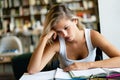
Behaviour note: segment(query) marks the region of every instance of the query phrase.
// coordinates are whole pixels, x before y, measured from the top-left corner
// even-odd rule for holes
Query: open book
[[[37,73],[31,75],[27,73],[24,73],[23,76],[18,80],[72,80],[72,79],[68,72],[64,72],[63,69],[57,68],[56,70],[46,71],[41,72]]]
[[[120,77],[120,68],[94,68],[92,69],[85,70],[81,70],[71,71],[69,72],[72,78],[109,78]]]
[[[27,73],[22,74],[24,75],[18,80],[53,80],[53,78],[55,74],[55,71],[57,70],[50,70],[52,71],[47,71],[36,73],[31,75]]]
[[[78,70],[74,71],[64,72],[63,69],[58,68],[55,70],[47,71],[36,73],[31,75],[27,73],[22,74],[24,75],[18,80],[74,80],[72,79],[76,80],[74,79],[78,80],[78,78],[83,80],[83,79],[94,78],[109,78],[120,77],[120,68],[96,68],[85,70]]]

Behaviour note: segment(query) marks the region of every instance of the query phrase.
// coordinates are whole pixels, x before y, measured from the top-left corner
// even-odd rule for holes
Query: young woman
[[[57,54],[60,62],[60,67],[64,69],[64,71],[77,70],[87,69],[91,68],[104,67],[110,67],[108,68],[115,67],[120,67],[120,51],[118,50],[110,43],[98,32],[94,30],[86,29],[85,28],[80,22],[78,17],[75,16],[70,9],[68,9],[65,5],[61,4],[57,5],[56,5],[51,8],[48,13],[45,20],[43,33],[40,38],[38,46],[33,53],[28,66],[28,72],[31,74],[41,71],[52,58]],[[98,47],[107,54],[110,58],[108,59],[103,60],[99,61],[95,61],[96,51],[95,52],[97,46]]]

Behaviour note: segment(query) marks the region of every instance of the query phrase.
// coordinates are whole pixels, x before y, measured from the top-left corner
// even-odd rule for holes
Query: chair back
[[[103,60],[103,56],[102,51],[101,49],[97,47],[96,52],[96,56],[95,61],[102,60]]]
[[[9,52],[18,53],[23,53],[23,48],[21,40],[16,36],[5,36],[1,38],[0,45],[0,53],[11,53]]]

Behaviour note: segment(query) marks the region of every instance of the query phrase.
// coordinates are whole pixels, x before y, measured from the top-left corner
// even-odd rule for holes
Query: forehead
[[[63,28],[71,23],[71,20],[63,18],[64,19],[59,20],[59,21],[55,26],[54,28],[55,30]]]

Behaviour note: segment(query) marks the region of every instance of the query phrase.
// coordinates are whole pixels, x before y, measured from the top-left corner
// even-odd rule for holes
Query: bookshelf
[[[25,30],[29,30],[40,29],[40,26],[41,28],[45,18],[45,16],[47,12],[53,4],[55,4],[66,3],[69,8],[78,16],[80,17],[81,21],[85,24],[87,28],[91,28],[97,30],[98,30],[98,25],[99,21],[97,7],[97,0],[0,0],[0,29],[4,31],[7,31],[8,26],[10,27],[10,31],[15,32],[23,31]]]

